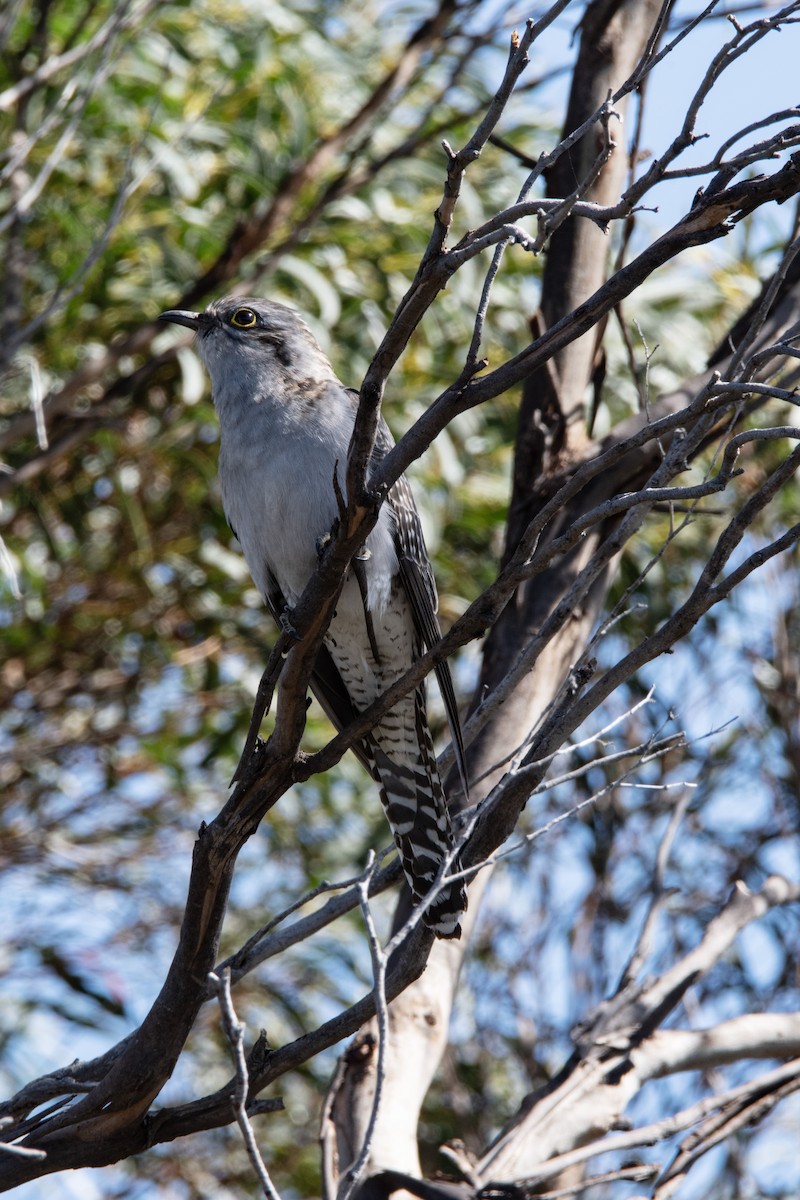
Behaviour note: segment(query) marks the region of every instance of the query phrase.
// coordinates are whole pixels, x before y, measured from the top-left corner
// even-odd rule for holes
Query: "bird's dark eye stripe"
[[[233,312],[230,318],[230,323],[236,327],[244,329],[251,328],[257,325],[258,321],[256,314],[251,308],[244,307],[238,309]]]

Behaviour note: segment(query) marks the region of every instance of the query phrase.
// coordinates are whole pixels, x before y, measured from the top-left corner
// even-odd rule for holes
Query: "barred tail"
[[[424,900],[434,883],[444,860],[454,849],[454,841],[446,800],[439,777],[424,705],[424,695],[421,690],[415,694],[416,741],[414,762],[399,753],[390,732],[392,712],[373,733],[375,740],[370,748],[381,785],[381,798],[399,850],[404,871],[416,904]],[[461,934],[459,919],[467,906],[466,892],[462,879],[439,885],[438,893],[423,915],[423,921],[439,938],[459,938]],[[461,869],[457,855],[446,870],[449,875]]]

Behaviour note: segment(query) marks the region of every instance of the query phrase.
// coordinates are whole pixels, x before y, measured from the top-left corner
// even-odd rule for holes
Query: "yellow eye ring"
[[[236,310],[232,315],[230,319],[230,323],[239,328],[245,329],[254,327],[257,323],[257,318],[255,313],[252,309],[244,307]]]

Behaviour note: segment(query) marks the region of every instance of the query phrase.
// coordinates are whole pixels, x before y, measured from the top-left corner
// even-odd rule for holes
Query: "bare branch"
[[[217,995],[225,1034],[230,1045],[236,1072],[236,1081],[233,1105],[237,1122],[241,1131],[248,1157],[255,1172],[263,1194],[270,1200],[280,1200],[279,1195],[273,1184],[257,1144],[254,1131],[247,1112],[247,1101],[249,1085],[249,1077],[244,1045],[245,1026],[238,1020],[233,1004],[230,988],[230,971],[223,971],[221,975],[209,972],[209,981]],[[273,1106],[280,1108],[283,1104],[279,1101]]]
[[[576,1032],[577,1054],[554,1084],[539,1096],[527,1097],[515,1118],[478,1165],[481,1179],[524,1179],[526,1187],[558,1175],[564,1170],[603,1151],[651,1143],[652,1127],[629,1134],[618,1134],[580,1146],[587,1129],[614,1129],[630,1096],[656,1071],[664,1073],[665,1063],[649,1057],[650,1039],[689,989],[716,963],[741,930],[775,906],[799,902],[800,889],[777,877],[770,878],[759,893],[752,893],[739,884],[729,902],[711,923],[698,946],[657,980],[606,1000]],[[676,1118],[684,1129],[699,1119],[697,1108]],[[797,1063],[781,1068],[783,1079],[796,1079]],[[725,1097],[716,1097],[699,1113],[713,1111]],[[659,1126],[656,1141],[670,1135]],[[749,1084],[738,1094],[749,1095]]]

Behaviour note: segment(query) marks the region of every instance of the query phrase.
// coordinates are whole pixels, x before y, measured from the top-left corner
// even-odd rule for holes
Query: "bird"
[[[333,477],[336,473],[341,491],[358,404],[358,393],[344,386],[304,320],[291,306],[257,297],[225,297],[211,303],[204,312],[170,309],[158,319],[195,330],[197,351],[208,372],[220,427],[219,480],[224,513],[242,548],[250,572],[276,621],[283,626],[318,565],[321,549],[339,514]],[[309,686],[338,730],[342,730],[440,639],[436,587],[418,512],[408,481],[402,476],[390,489],[363,547],[352,561],[314,667]],[[354,749],[376,783],[416,906],[428,895],[446,858],[450,857],[448,875],[459,870],[452,824],[434,753],[423,683],[392,707]],[[438,938],[459,938],[467,899],[462,879],[443,882],[421,918]],[[466,781],[463,744],[452,680],[446,661],[436,668],[462,779]],[[381,418],[370,464],[371,471],[394,445],[388,426]]]

